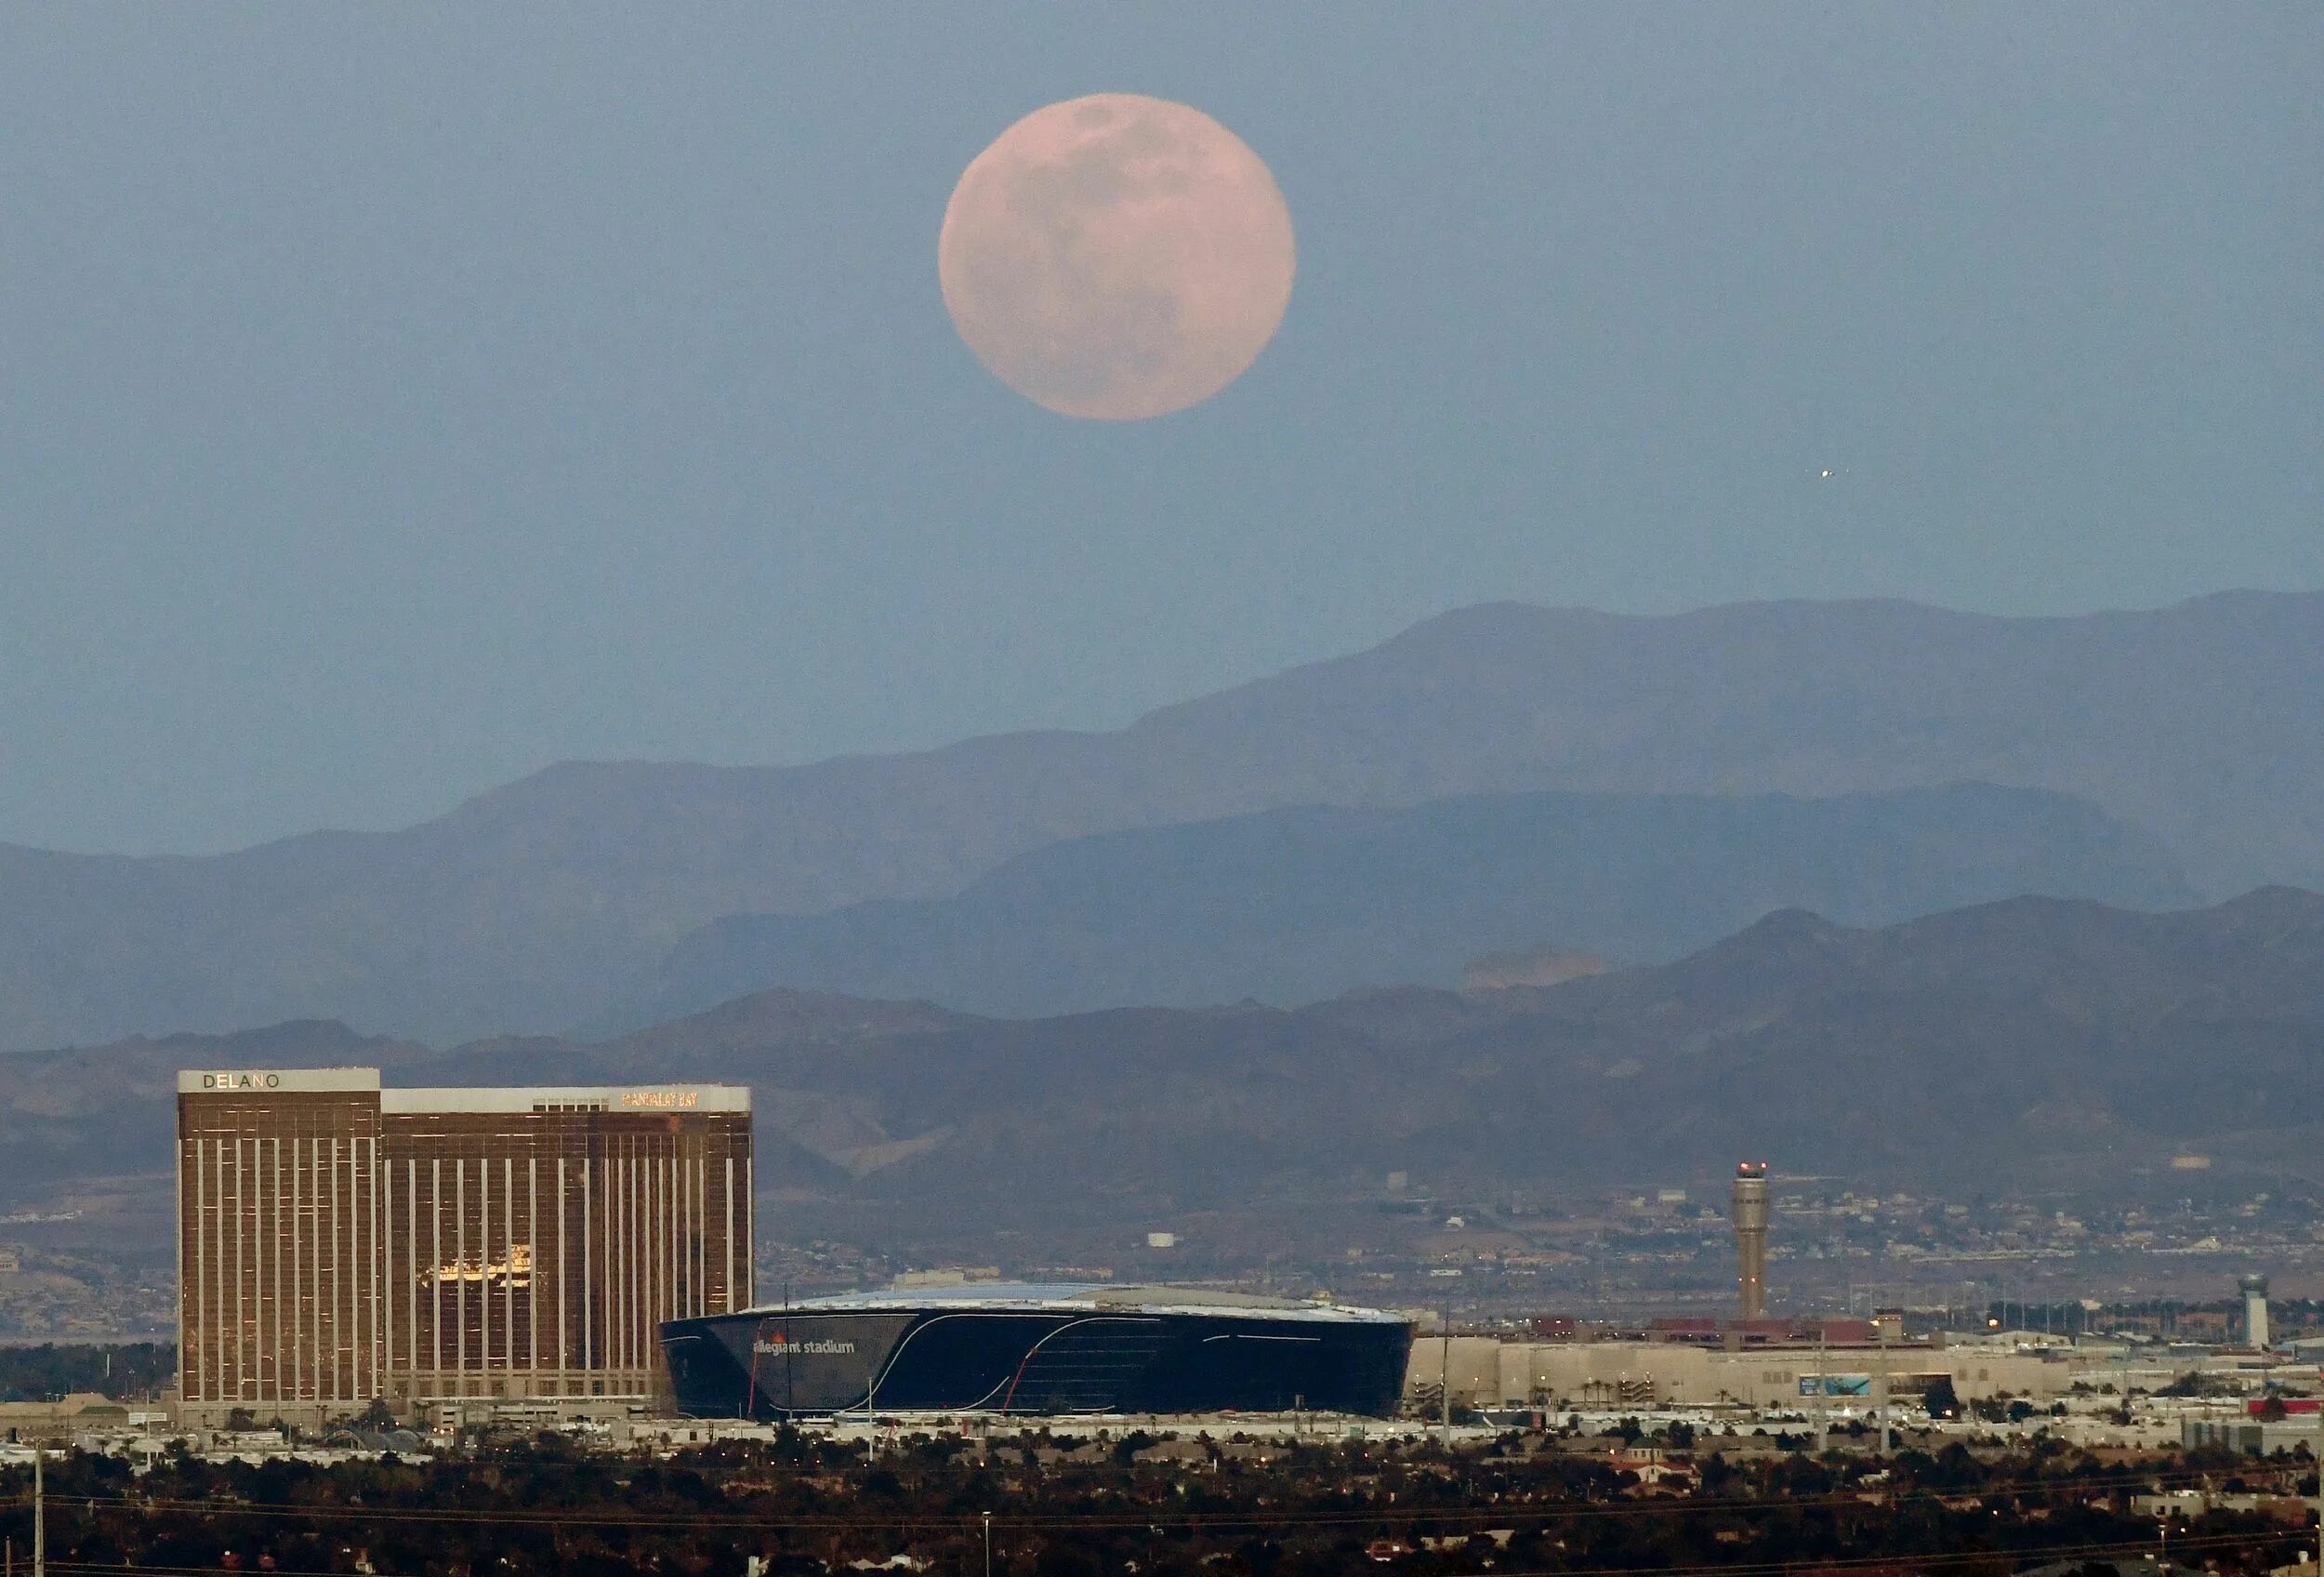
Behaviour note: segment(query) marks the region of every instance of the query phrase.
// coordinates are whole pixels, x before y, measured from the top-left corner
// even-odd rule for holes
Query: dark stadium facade
[[[1037,1415],[1309,1411],[1375,1416],[1393,1414],[1401,1398],[1412,1338],[1404,1318],[1367,1310],[1298,1304],[1181,1287],[973,1285],[872,1292],[667,1322],[661,1334],[677,1405],[686,1415],[774,1420],[850,1413],[984,1412]]]

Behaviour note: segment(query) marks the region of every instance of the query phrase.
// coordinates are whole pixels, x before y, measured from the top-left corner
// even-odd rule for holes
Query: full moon
[[[1247,145],[1217,121],[1187,105],[1143,96],[1107,93],[1054,103],[1018,120],[967,166],[949,200],[939,238],[939,273],[945,304],[965,343],[992,373],[1027,398],[1058,414],[1098,419],[1134,420],[1181,410],[1209,397],[1246,371],[1277,329],[1290,295],[1296,261],[1291,219],[1269,169]]]

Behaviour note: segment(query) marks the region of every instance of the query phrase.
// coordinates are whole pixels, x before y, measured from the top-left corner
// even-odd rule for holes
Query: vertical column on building
[[[431,1187],[429,1210],[431,1227],[430,1305],[431,1363],[431,1390],[441,1395],[442,1362],[443,1310],[442,1305],[442,1226],[441,1156],[431,1157]]]
[[[293,1127],[287,1176],[292,1229],[289,1245],[290,1279],[290,1394],[295,1399],[307,1400],[307,1354],[310,1320],[306,1293],[306,1254],[312,1234],[301,1213],[307,1193],[302,1187],[307,1139],[298,1130],[304,1125],[302,1120]]]
[[[324,1219],[329,1249],[329,1337],[324,1352],[327,1378],[323,1398],[333,1401],[343,1399],[347,1387],[342,1357],[347,1347],[344,1314],[347,1252],[342,1231],[339,1137],[334,1133],[327,1141],[326,1171],[328,1208]]]
[[[518,1352],[515,1321],[515,1261],[517,1199],[514,1184],[513,1156],[505,1147],[502,1158],[504,1215],[503,1248],[503,1370],[512,1373],[518,1367]]]
[[[628,1367],[635,1371],[643,1361],[643,1335],[654,1315],[654,1261],[658,1235],[654,1229],[655,1144],[651,1135],[640,1135],[632,1144],[633,1185],[632,1243],[633,1298],[628,1327]]]
[[[598,1243],[601,1337],[598,1357],[598,1368],[609,1374],[618,1367],[620,1347],[618,1336],[622,1282],[618,1228],[621,1183],[619,1135],[608,1133],[604,1141],[601,1181],[600,1228]]]
[[[186,1144],[181,1167],[191,1166],[193,1199],[191,1284],[181,1278],[181,1354],[186,1355],[183,1365],[186,1400],[210,1400],[215,1375],[207,1352],[211,1325],[206,1314],[208,1279],[206,1262],[209,1209],[203,1139],[198,1133]],[[179,1186],[181,1199],[187,1186],[182,1169]],[[191,1311],[191,1329],[184,1323],[190,1301]],[[191,1285],[191,1300],[185,1291]]]
[[[609,1290],[607,1362],[608,1372],[616,1372],[627,1366],[628,1320],[633,1302],[631,1275],[632,1238],[629,1228],[634,1178],[626,1138],[616,1134],[609,1147],[610,1193],[613,1199],[607,1215],[607,1257],[612,1286]]]
[[[625,1371],[629,1362],[636,1302],[636,1246],[635,1232],[637,1169],[633,1145],[624,1135],[614,1162],[619,1168],[618,1213],[609,1218],[609,1228],[614,1239],[609,1249],[609,1258],[618,1266],[619,1324],[616,1341],[609,1345],[610,1367]]]
[[[663,1292],[662,1247],[664,1236],[661,1138],[651,1133],[645,1138],[641,1181],[642,1209],[641,1233],[645,1251],[641,1286],[640,1319],[636,1322],[634,1359],[637,1368],[645,1367],[649,1341],[659,1315]]]
[[[636,1222],[639,1169],[633,1138],[625,1136],[619,1152],[621,1213],[618,1219],[617,1248],[621,1273],[621,1320],[619,1344],[613,1355],[615,1368],[627,1370],[631,1358],[633,1328],[636,1316],[638,1281]]]
[[[561,1394],[565,1390],[562,1379],[573,1364],[568,1307],[569,1290],[567,1169],[562,1133],[558,1137],[554,1171],[553,1197],[557,1213],[556,1295],[557,1334],[555,1370]]]
[[[649,1215],[647,1228],[650,1255],[647,1267],[645,1318],[639,1323],[637,1362],[640,1372],[649,1368],[658,1341],[658,1321],[665,1317],[670,1284],[668,1270],[668,1207],[667,1139],[663,1134],[649,1137],[646,1188]]]
[[[388,1391],[388,1345],[394,1340],[395,1310],[388,1306],[385,1274],[388,1269],[388,1239],[386,1235],[386,1181],[378,1156],[378,1132],[376,1127],[363,1141],[370,1163],[363,1168],[363,1176],[373,1205],[363,1213],[372,1227],[372,1250],[363,1260],[372,1269],[372,1380],[366,1396],[385,1396]]]
[[[488,1262],[490,1228],[489,1162],[480,1152],[476,1178],[479,1209],[474,1275],[471,1279],[465,1254],[462,1258],[463,1309],[470,1309],[468,1288],[475,1291],[472,1314],[477,1345],[474,1379],[468,1383],[469,1395],[482,1393],[483,1373],[490,1368],[492,1323],[485,1266]]]
[[[593,1203],[591,1188],[591,1160],[586,1149],[580,1162],[581,1217],[581,1366],[585,1372],[594,1369],[597,1350],[593,1327],[594,1311],[593,1258],[591,1236],[593,1229]]]
[[[362,1311],[360,1305],[360,1286],[363,1260],[359,1227],[356,1167],[358,1137],[350,1132],[342,1142],[335,1140],[333,1153],[336,1227],[340,1247],[338,1271],[343,1323],[339,1345],[339,1401],[361,1400]]]
[[[469,1365],[469,1286],[466,1199],[466,1156],[456,1156],[455,1166],[456,1275],[455,1332],[455,1363],[462,1393],[467,1392]]]
[[[232,1299],[231,1398],[237,1401],[248,1400],[244,1392],[246,1374],[246,1301],[244,1280],[247,1248],[243,1218],[245,1186],[242,1149],[243,1138],[238,1122],[231,1140],[231,1191]]]
[[[278,1131],[269,1141],[272,1159],[266,1171],[272,1225],[267,1238],[271,1277],[271,1361],[266,1378],[271,1400],[285,1400],[284,1373],[284,1282],[283,1270],[284,1249],[283,1140]]]
[[[326,1149],[330,1143],[326,1123],[320,1123],[308,1149],[305,1181],[310,1200],[310,1224],[311,1290],[309,1301],[311,1327],[309,1356],[311,1364],[313,1398],[320,1403],[334,1395],[332,1378],[336,1312],[332,1276],[332,1215]]]
[[[416,1192],[416,1157],[406,1155],[406,1186],[405,1230],[406,1249],[403,1280],[406,1305],[404,1372],[407,1381],[418,1367],[417,1235],[419,1220]]]
[[[666,1315],[671,1286],[669,1268],[669,1204],[668,1140],[658,1133],[649,1140],[650,1153],[648,1185],[652,1257],[649,1264],[647,1314],[640,1328],[639,1368],[648,1369],[658,1342],[658,1323]]]
[[[528,1270],[526,1283],[528,1368],[536,1393],[541,1355],[540,1326],[541,1292],[546,1277],[539,1222],[537,1133],[528,1142],[527,1167],[527,1222]]]
[[[628,1160],[631,1173],[629,1240],[630,1252],[629,1317],[627,1322],[625,1367],[634,1372],[640,1363],[640,1334],[648,1317],[651,1279],[648,1257],[651,1237],[648,1213],[650,1209],[651,1139],[633,1134]]]
[[[392,1404],[399,1398],[399,1383],[406,1372],[403,1353],[408,1343],[409,1306],[398,1307],[397,1293],[405,1281],[398,1261],[411,1259],[416,1221],[409,1213],[408,1200],[399,1204],[396,1186],[395,1147],[388,1144],[388,1130],[383,1118],[375,1135],[375,1185],[378,1237],[376,1297],[383,1313],[376,1387],[379,1395]]]

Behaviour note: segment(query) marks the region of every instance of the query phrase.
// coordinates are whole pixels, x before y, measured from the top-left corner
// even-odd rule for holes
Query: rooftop
[[[384,1088],[376,1067],[327,1067],[324,1068],[186,1069],[177,1075],[179,1094],[257,1095],[293,1093],[377,1094],[381,1110],[387,1114],[526,1112],[544,1109],[597,1109],[624,1112],[693,1111],[746,1113],[752,1109],[749,1087],[721,1084],[652,1084],[633,1086],[588,1086]]]
[[[929,1308],[1059,1312],[1133,1312],[1139,1314],[1245,1314],[1256,1318],[1341,1323],[1406,1323],[1403,1316],[1367,1308],[1286,1300],[1206,1287],[1163,1284],[974,1282],[957,1285],[882,1289],[755,1307],[745,1313],[763,1317],[807,1312],[905,1311]]]

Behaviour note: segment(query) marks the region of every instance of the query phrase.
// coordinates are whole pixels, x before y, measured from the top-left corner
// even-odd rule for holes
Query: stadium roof
[[[1210,1288],[1163,1284],[1100,1284],[981,1281],[920,1287],[887,1288],[804,1300],[788,1305],[759,1305],[744,1313],[771,1317],[787,1313],[911,1311],[919,1309],[1084,1312],[1096,1309],[1150,1314],[1248,1315],[1252,1318],[1349,1323],[1406,1323],[1404,1316],[1367,1308],[1288,1300]]]

